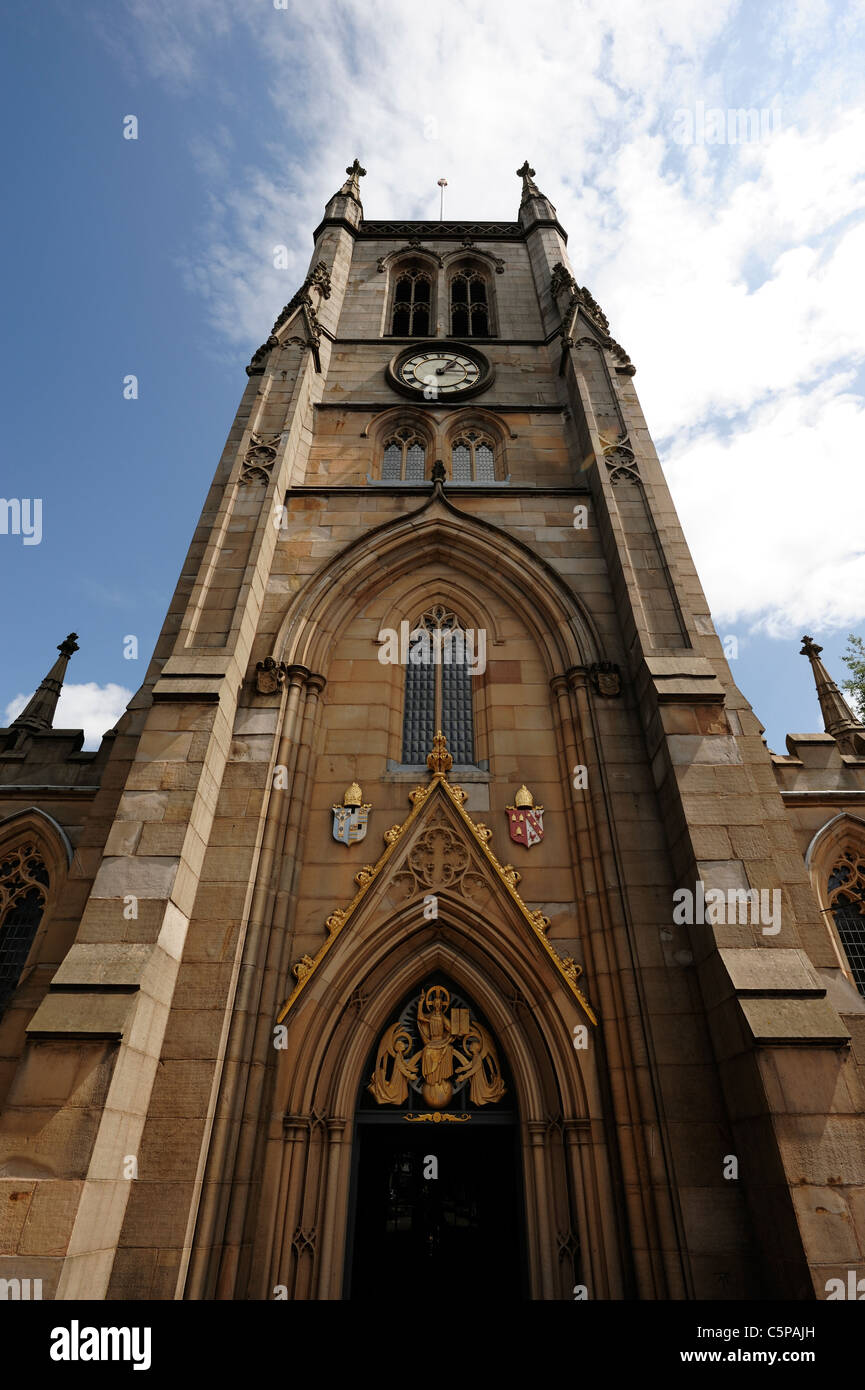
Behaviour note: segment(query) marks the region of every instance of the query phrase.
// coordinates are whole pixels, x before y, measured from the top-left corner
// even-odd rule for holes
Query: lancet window
[[[491,335],[489,295],[487,279],[482,271],[472,268],[462,268],[450,280],[450,312],[451,334],[456,337],[487,337]]]
[[[0,1015],[1,1017],[18,984],[45,908],[49,883],[48,871],[34,842],[26,841],[18,847],[0,856]]]
[[[424,764],[437,730],[442,729],[455,764],[471,764],[474,760],[474,742],[471,680],[479,668],[478,634],[466,630],[456,615],[439,604],[422,614],[410,634],[406,665],[402,760],[406,764]]]
[[[830,908],[841,943],[846,954],[851,974],[860,993],[865,995],[865,855],[849,850],[842,854],[835,864],[828,878],[828,892]]]
[[[432,291],[432,276],[420,266],[408,266],[400,268],[395,286],[392,313],[392,334],[396,336],[426,336],[430,334]]]
[[[420,481],[426,477],[426,450],[425,441],[416,431],[409,427],[401,427],[386,439],[383,450],[381,476],[382,480],[395,481]]]
[[[472,429],[460,434],[453,442],[451,448],[451,474],[453,481],[495,481],[495,471],[494,447],[492,439],[487,435]]]

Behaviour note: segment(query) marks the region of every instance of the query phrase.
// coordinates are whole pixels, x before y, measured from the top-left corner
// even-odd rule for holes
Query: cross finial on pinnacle
[[[522,178],[523,182],[521,202],[520,207],[529,200],[533,198],[540,198],[543,196],[534,181],[535,170],[530,165],[526,159],[522,166],[516,171],[518,176]]]
[[[350,197],[354,199],[360,204],[359,178],[366,176],[366,172],[356,157],[350,166],[346,166],[347,178],[335,196]]]
[[[69,658],[79,649],[77,641],[78,634],[73,632],[69,634],[57,648],[61,655]]]
[[[816,644],[810,636],[805,635],[802,639],[803,646],[799,654],[810,657],[817,657],[823,651],[822,647]]]

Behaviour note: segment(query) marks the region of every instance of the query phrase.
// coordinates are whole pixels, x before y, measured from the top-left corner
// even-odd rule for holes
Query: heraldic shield
[[[536,806],[531,792],[523,785],[515,795],[515,806],[505,807],[508,818],[511,841],[522,844],[529,848],[542,841],[544,836],[543,817],[544,806]]]
[[[366,836],[369,813],[371,806],[364,805],[359,807],[333,806],[333,839],[350,846]]]
[[[333,805],[333,839],[349,846],[363,839],[366,835],[368,819],[372,805],[363,803],[361,789],[355,781],[345,792],[343,805]]]

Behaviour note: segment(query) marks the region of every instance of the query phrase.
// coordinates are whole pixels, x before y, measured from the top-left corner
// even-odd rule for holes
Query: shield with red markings
[[[544,836],[543,817],[544,808],[540,806],[513,806],[505,808],[509,823],[510,836],[512,840],[529,848],[541,842]]]

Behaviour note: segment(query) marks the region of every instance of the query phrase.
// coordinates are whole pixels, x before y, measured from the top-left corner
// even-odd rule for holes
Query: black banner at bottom
[[[95,1303],[0,1301],[0,1326],[8,1376],[19,1352],[30,1376],[53,1383],[133,1375],[137,1380],[174,1373],[275,1376],[327,1370],[329,1378],[345,1366],[353,1376],[383,1373],[383,1358],[391,1364],[385,1382],[431,1357],[441,1366],[469,1355],[491,1373],[501,1367],[516,1374],[515,1354],[526,1351],[539,1371],[560,1368],[567,1374],[689,1371],[702,1366],[783,1368],[802,1367],[825,1376],[856,1362],[861,1346],[865,1313],[856,1300],[784,1303],[681,1302],[673,1303],[623,1302],[513,1303],[479,1295],[466,1269],[435,1296],[411,1300],[410,1291],[381,1288],[359,1303],[168,1303],[134,1302]]]

